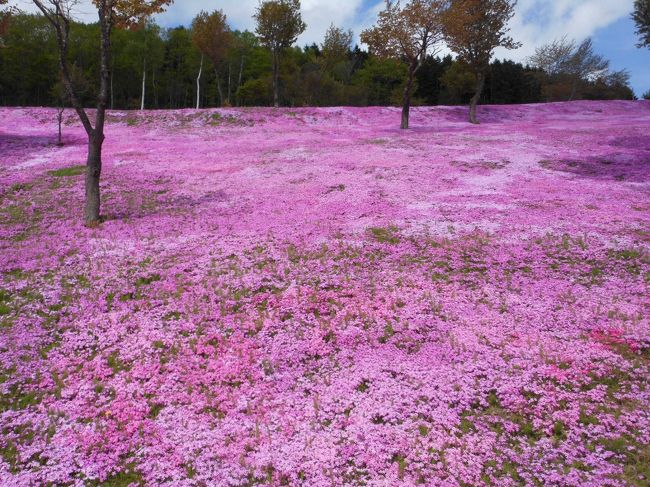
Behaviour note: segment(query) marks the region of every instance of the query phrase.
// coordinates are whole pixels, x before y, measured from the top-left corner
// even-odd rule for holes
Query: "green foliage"
[[[251,79],[242,85],[237,92],[237,96],[243,105],[250,106],[260,106],[267,105],[271,97],[270,81],[263,79]]]
[[[636,32],[639,38],[638,47],[646,47],[650,48],[650,0],[635,0],[634,6],[634,10],[632,17],[636,25],[637,30]]]
[[[282,49],[288,48],[294,44],[298,36],[306,29],[306,25],[302,20],[300,10],[300,0],[266,0],[261,2],[254,16],[257,23],[256,32],[262,44],[272,51],[277,52]]]
[[[406,66],[399,61],[391,59],[381,60],[374,58],[370,58],[363,67],[356,72],[353,78],[353,83],[363,90],[365,104],[372,106],[382,106],[396,104],[400,98],[403,90],[403,86],[406,79]]]
[[[226,20],[226,16],[221,10],[216,10],[209,14],[207,12],[201,11],[194,19],[192,23],[192,39],[193,43],[200,51],[202,55],[209,59],[216,71],[226,59],[233,39],[228,25]],[[219,104],[223,104],[230,105],[231,88],[229,84],[224,101],[224,94],[221,88],[220,79],[216,78],[218,84],[217,88],[219,96]]]
[[[15,105],[36,105],[51,104],[50,90],[58,80],[58,69],[55,39],[45,19],[41,16],[27,15],[15,15],[8,27],[6,46],[0,50],[0,102]]]
[[[474,93],[476,82],[476,77],[465,64],[456,62],[449,66],[441,77],[441,83],[445,90],[446,99],[453,103],[466,103]]]
[[[294,106],[331,106],[400,105],[407,69],[400,60],[381,60],[350,44],[350,32],[332,26],[321,46],[315,44],[304,48],[285,47],[279,65],[280,95],[282,103]],[[194,43],[192,30],[182,27],[163,29],[152,23],[147,23],[136,30],[115,29],[112,38],[113,51],[112,64],[113,72],[109,106],[116,109],[140,108],[143,74],[145,74],[145,108],[176,109],[195,105],[196,81],[201,55]],[[12,16],[4,48],[0,49],[0,104],[59,106],[62,100],[55,39],[52,30],[42,16],[17,14]],[[201,85],[201,107],[219,106],[221,98],[239,106],[263,106],[272,104],[272,54],[251,31],[229,31],[228,49],[219,54],[217,66],[205,58]],[[437,58],[428,56],[417,73],[413,103],[450,104],[465,103],[471,91],[467,87],[470,78],[451,56]],[[509,61],[494,61],[486,73],[485,103],[530,103],[542,100],[539,71]],[[85,106],[94,106],[99,80],[98,48],[99,24],[72,23],[70,57],[75,83]],[[629,88],[616,77],[607,84],[592,82],[579,97],[594,99],[632,97]],[[220,79],[223,97],[218,95],[217,73]]]
[[[541,84],[544,97],[546,101],[568,101],[578,99],[602,100],[611,99],[635,99],[634,94],[629,86],[630,76],[626,70],[614,71],[610,69],[610,61],[595,52],[592,40],[588,38],[580,43],[566,38],[562,38],[538,47],[528,61],[537,71],[537,77]]]
[[[346,30],[336,27],[332,24],[327,31],[321,49],[323,61],[326,67],[330,69],[338,65],[347,63],[350,50],[352,49],[353,32],[350,30]]]

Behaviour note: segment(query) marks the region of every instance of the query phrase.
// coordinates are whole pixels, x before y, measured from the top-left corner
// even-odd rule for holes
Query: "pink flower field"
[[[531,106],[480,107],[481,126],[466,124],[466,108],[416,108],[410,131],[399,131],[399,109],[385,108],[188,110],[171,112],[111,112],[105,144],[102,193],[105,223],[91,230],[82,225],[85,135],[73,112],[66,113],[63,148],[56,146],[56,110],[0,108],[0,486],[244,486],[265,485],[590,486],[649,485],[650,464],[650,102],[577,102]]]

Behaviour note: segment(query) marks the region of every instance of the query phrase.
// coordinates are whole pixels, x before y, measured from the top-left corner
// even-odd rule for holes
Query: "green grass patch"
[[[392,462],[398,464],[398,479],[403,480],[406,472],[407,470],[408,464],[404,456],[400,454],[395,454],[392,458]]]
[[[7,290],[0,289],[0,317],[8,315],[12,312],[10,305],[9,307],[9,302],[11,299],[11,295]]]
[[[598,440],[597,444],[606,450],[615,454],[617,458],[610,459],[610,462],[614,462],[623,466],[623,474],[618,477],[625,485],[638,486],[648,486],[647,482],[650,477],[650,445],[642,443],[629,434],[615,438]]]
[[[366,379],[364,379],[356,388],[356,390],[362,393],[364,393],[368,390],[370,386],[370,382]]]
[[[398,244],[400,241],[400,236],[398,232],[398,228],[395,226],[391,226],[387,227],[370,227],[368,230],[371,236],[377,241],[381,243]]]
[[[15,384],[9,388],[8,392],[0,396],[0,411],[2,412],[12,410],[14,411],[23,410],[40,403],[43,395],[35,391],[24,391],[19,385]]]
[[[383,344],[387,343],[395,334],[395,331],[391,323],[387,323],[384,328],[384,332],[383,336],[379,338],[379,342]]]
[[[16,193],[30,190],[33,186],[33,184],[29,183],[15,183],[17,184],[13,184],[10,188],[10,192],[12,193]]]
[[[27,213],[25,207],[21,205],[16,204],[14,205],[10,205],[5,207],[0,210],[0,223],[11,224],[19,224],[24,223],[28,220]]]
[[[153,282],[157,282],[161,280],[161,276],[158,274],[154,274],[147,276],[138,278],[136,282],[136,287],[147,286],[153,283]]]
[[[11,472],[17,473],[18,451],[13,441],[8,441],[4,447],[0,448],[0,456],[9,466]]]
[[[87,167],[83,165],[78,165],[59,169],[56,170],[48,171],[48,175],[55,177],[70,177],[79,176],[85,173]]]
[[[344,184],[338,184],[340,185],[332,186],[328,187],[327,191],[326,192],[327,194],[335,192],[343,192],[345,189],[346,188]]]
[[[118,352],[114,351],[107,358],[107,363],[109,367],[115,375],[122,371],[126,371],[130,370],[130,366],[129,366],[123,361],[121,359]]]
[[[86,482],[86,485],[92,487],[128,487],[134,485],[139,485],[137,486],[145,485],[144,480],[141,474],[133,469],[133,467],[129,467],[124,471],[117,473],[113,475],[103,482],[93,481],[95,482]]]

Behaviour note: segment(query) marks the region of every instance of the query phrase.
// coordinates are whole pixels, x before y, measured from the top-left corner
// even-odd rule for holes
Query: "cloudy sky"
[[[638,96],[650,89],[650,49],[637,49],[633,23],[630,18],[634,0],[519,0],[516,15],[511,24],[513,37],[524,44],[518,51],[499,51],[497,56],[521,61],[533,52],[535,47],[559,37],[566,36],[580,40],[590,36],[594,39],[596,50],[612,61],[612,67],[616,69],[626,69],[632,74],[632,84]],[[303,17],[308,27],[299,40],[300,45],[321,41],[327,28],[330,24],[353,29],[357,37],[361,30],[373,23],[377,13],[383,6],[384,0],[302,0]],[[199,10],[223,9],[234,28],[254,30],[254,24],[251,16],[260,0],[176,0],[166,13],[159,16],[157,20],[161,25],[169,27],[181,24],[188,25]],[[94,20],[88,0],[82,0],[79,16],[85,20]],[[15,1],[28,11],[30,2],[26,0]]]

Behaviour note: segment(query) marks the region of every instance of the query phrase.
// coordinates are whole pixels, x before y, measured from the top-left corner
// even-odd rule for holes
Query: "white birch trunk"
[[[143,63],[142,85],[141,101],[141,105],[140,110],[143,111],[145,106],[146,84],[146,58]]]
[[[196,109],[198,110],[200,107],[200,81],[202,73],[203,61],[203,56],[202,54],[199,72],[197,78],[197,90]]]

